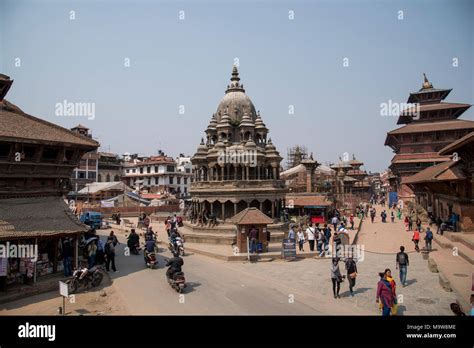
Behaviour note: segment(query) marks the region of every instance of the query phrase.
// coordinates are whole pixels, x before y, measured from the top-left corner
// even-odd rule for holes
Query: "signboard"
[[[282,244],[282,257],[285,259],[291,259],[296,258],[296,239],[283,239]]]
[[[60,295],[67,298],[69,296],[68,293],[68,286],[65,282],[59,281],[59,289]]]
[[[101,207],[112,207],[112,209],[115,205],[115,202],[113,201],[101,201]]]

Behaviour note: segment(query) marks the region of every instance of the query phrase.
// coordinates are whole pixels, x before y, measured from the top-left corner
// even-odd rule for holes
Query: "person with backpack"
[[[306,233],[308,241],[310,247],[310,251],[314,251],[315,239],[315,230],[312,226],[312,223],[309,223],[309,225],[307,229],[306,228]]]
[[[109,236],[107,240],[107,242],[105,246],[106,264],[106,269],[108,273],[110,269],[110,264],[114,272],[118,272],[116,268],[115,261],[115,248],[113,236]]]
[[[407,269],[409,265],[409,260],[408,255],[409,254],[405,253],[405,249],[404,246],[400,246],[400,251],[396,256],[396,269],[399,269],[400,278],[400,282],[404,288],[407,284],[406,280],[407,274]]]
[[[428,227],[426,231],[425,240],[425,246],[427,251],[431,251],[432,249],[432,244],[433,234],[429,227]]]
[[[357,273],[357,269],[356,262],[351,255],[346,259],[345,263],[345,267],[347,272],[347,277],[349,285],[350,295],[352,297],[354,296],[353,291],[354,286],[355,288]]]

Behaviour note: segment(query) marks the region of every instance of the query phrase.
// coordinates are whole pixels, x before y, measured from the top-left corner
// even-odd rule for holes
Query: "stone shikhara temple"
[[[240,82],[239,73],[234,65],[230,84],[227,88],[226,93],[221,101],[206,130],[206,141],[202,140],[195,154],[191,159],[194,170],[194,181],[191,186],[190,192],[193,198],[192,209],[196,214],[209,213],[223,220],[230,218],[248,207],[256,207],[266,214],[273,218],[278,217],[283,206],[286,191],[284,181],[279,179],[281,157],[268,136],[269,131],[266,127],[259,112],[255,108]]]

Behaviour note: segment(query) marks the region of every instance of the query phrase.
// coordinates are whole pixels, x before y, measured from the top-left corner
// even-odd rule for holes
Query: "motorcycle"
[[[139,254],[141,250],[140,243],[138,242],[134,244],[128,243],[128,247],[129,247],[131,253],[135,255],[139,255]]]
[[[178,254],[181,256],[185,256],[184,245],[184,243],[181,237],[177,237],[175,238],[175,242],[174,244],[170,242],[168,248],[172,254]]]
[[[74,270],[72,278],[66,281],[66,283],[68,286],[68,291],[72,294],[76,292],[79,287],[88,287],[90,284],[94,287],[99,285],[102,281],[103,277],[103,269],[99,266],[94,266],[89,269],[86,267]]]
[[[155,265],[158,265],[158,260],[157,260],[155,252],[146,252],[145,250],[145,262],[146,266],[152,269],[154,269]]]
[[[184,274],[183,272],[175,272],[172,277],[168,277],[168,272],[166,276],[168,281],[168,282],[172,288],[176,290],[177,292],[182,293],[184,289],[186,286]]]

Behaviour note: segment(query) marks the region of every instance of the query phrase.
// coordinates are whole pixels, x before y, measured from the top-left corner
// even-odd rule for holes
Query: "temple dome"
[[[239,74],[236,66],[234,65],[231,79],[231,83],[228,87],[225,95],[219,104],[216,113],[217,121],[220,121],[224,114],[228,114],[231,120],[232,124],[238,125],[242,120],[244,113],[247,113],[253,122],[257,116],[255,107],[250,98],[245,93],[243,86],[240,82]]]

